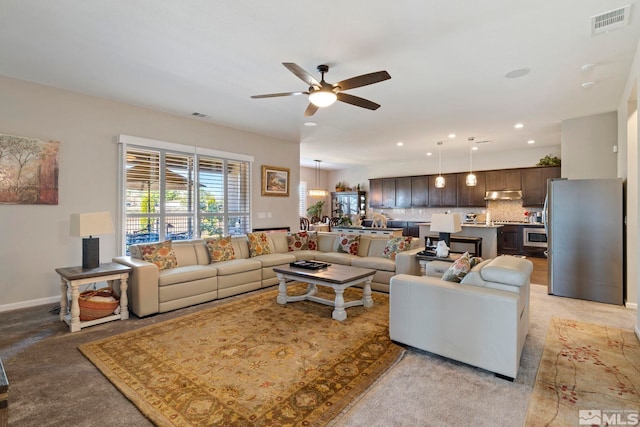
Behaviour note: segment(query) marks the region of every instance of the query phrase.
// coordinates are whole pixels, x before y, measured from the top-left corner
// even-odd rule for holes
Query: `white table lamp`
[[[460,215],[456,213],[452,214],[438,213],[440,214],[432,214],[430,231],[435,232],[439,232],[439,239],[445,242],[448,247],[450,247],[450,233],[456,233],[462,230],[461,225],[461,220]]]
[[[99,246],[99,239],[92,236],[97,235],[115,233],[109,211],[100,212],[77,214],[71,214],[70,225],[70,236],[75,237],[83,237],[83,253],[82,268],[85,269],[97,268],[100,263]]]

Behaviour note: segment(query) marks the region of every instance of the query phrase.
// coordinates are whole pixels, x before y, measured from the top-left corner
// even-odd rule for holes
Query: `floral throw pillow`
[[[470,262],[470,256],[468,252],[465,252],[462,256],[452,263],[448,270],[442,275],[442,280],[460,283],[466,274],[470,271],[471,267]]]
[[[255,233],[248,233],[247,236],[249,244],[249,249],[250,257],[253,257],[261,255],[270,254],[271,250],[268,241],[266,232],[257,232]]]
[[[353,255],[357,255],[358,253],[359,235],[343,235],[345,234],[339,236],[337,243],[337,252],[347,253]]]
[[[308,232],[307,249],[310,250],[318,250],[318,233],[316,232],[310,232],[309,234]]]
[[[470,268],[472,268],[484,261],[482,257],[471,257],[470,260]]]
[[[308,249],[308,245],[309,233],[305,231],[294,233],[287,236],[288,246],[288,251],[295,251],[304,250]]]
[[[397,253],[405,251],[409,249],[411,244],[412,238],[411,236],[398,236],[388,240],[382,255],[383,258],[387,258],[393,260],[395,259]]]
[[[170,269],[177,266],[177,260],[174,252],[172,248],[172,242],[170,240],[153,244],[139,246],[140,251],[143,259],[156,265],[159,270]]]
[[[204,238],[210,257],[210,263],[211,263],[235,259],[235,252],[232,244],[231,235],[226,237],[218,238]]]

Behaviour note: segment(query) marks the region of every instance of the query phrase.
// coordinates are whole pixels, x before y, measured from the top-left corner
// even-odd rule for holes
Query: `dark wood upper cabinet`
[[[429,207],[453,207],[457,206],[457,174],[443,174],[445,181],[445,188],[436,188],[435,183],[436,175],[430,175],[429,178],[429,194],[428,192]]]
[[[466,177],[469,173],[463,173],[457,174],[457,206],[462,207],[486,207],[486,202],[484,199],[486,191],[486,181],[485,172],[474,172],[477,179],[477,185],[470,187],[466,185]]]
[[[370,207],[382,207],[382,179],[369,179],[369,201]]]
[[[412,207],[412,181],[411,177],[403,177],[401,178],[395,178],[395,207],[402,208]]]
[[[522,176],[523,206],[528,207],[539,207],[543,206],[547,188],[547,180],[551,178],[560,178],[560,167],[556,166],[544,167],[531,168],[522,170]]]
[[[428,206],[429,179],[429,177],[425,175],[421,176],[417,176],[411,177],[411,207],[424,207]]]
[[[511,170],[504,170],[488,171],[485,173],[486,183],[486,191],[513,190],[520,190],[522,185],[521,182],[521,171],[519,170],[509,169]]]

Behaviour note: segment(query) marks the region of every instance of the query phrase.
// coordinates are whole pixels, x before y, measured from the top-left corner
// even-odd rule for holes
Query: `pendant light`
[[[315,163],[316,161],[316,183],[315,188],[313,188],[308,191],[308,195],[311,197],[327,197],[328,193],[326,189],[321,189],[319,184],[320,170],[320,166],[321,160],[314,160]]]
[[[445,179],[442,175],[441,170],[441,145],[443,144],[442,140],[437,142],[438,147],[439,167],[439,175],[436,177],[435,182],[435,188],[444,188],[445,186]]]
[[[472,159],[473,145],[474,137],[469,137],[468,139],[470,143],[470,171],[466,178],[465,183],[466,181],[466,186],[476,186],[477,184],[477,178],[475,174],[473,174],[472,169]]]

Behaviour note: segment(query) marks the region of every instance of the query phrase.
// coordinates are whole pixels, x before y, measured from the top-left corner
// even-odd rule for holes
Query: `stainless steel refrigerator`
[[[548,281],[548,293],[556,295],[613,304],[623,305],[624,279],[624,229],[623,184],[622,179],[598,179],[580,180],[552,179],[548,181],[544,213],[544,222],[547,233]]]

